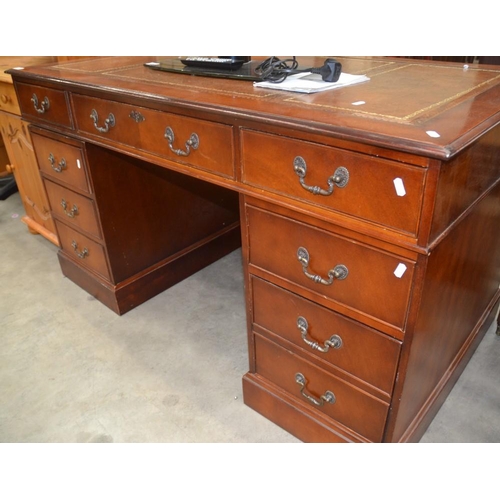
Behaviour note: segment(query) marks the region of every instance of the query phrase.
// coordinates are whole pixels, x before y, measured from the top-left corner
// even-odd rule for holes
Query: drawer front
[[[259,335],[255,335],[256,365],[256,372],[298,399],[369,439],[375,442],[381,442],[389,405],[359,390],[337,377],[331,375],[300,357],[284,349]]]
[[[19,100],[19,105],[23,116],[31,122],[48,122],[66,127],[71,127],[72,123],[68,105],[67,96],[64,91],[22,83],[17,83],[16,88]]]
[[[331,364],[380,389],[389,395],[391,395],[400,351],[400,342],[322,307],[299,296],[258,278],[252,276],[253,310],[253,323],[283,338],[323,361]]]
[[[251,206],[246,206],[246,213],[249,236],[249,258],[251,266],[255,266],[318,296],[342,305],[354,310],[371,316],[402,329],[404,325],[412,281],[414,263],[399,257],[319,229],[286,217],[274,214]]]
[[[110,275],[105,256],[104,248],[90,239],[66,225],[56,220],[56,225],[60,240],[62,251],[69,257],[78,264],[91,270],[97,273],[110,281]]]
[[[48,180],[45,180],[45,185],[53,214],[62,219],[68,224],[83,230],[97,238],[101,238],[101,233],[93,200],[87,198]]]
[[[77,126],[80,131],[118,142],[148,152],[159,155],[172,161],[195,167],[230,178],[234,178],[234,151],[232,127],[225,125],[135,106],[77,95],[72,95]]]
[[[40,171],[55,181],[85,192],[90,193],[89,185],[83,151],[82,148],[74,146],[42,136],[32,132],[32,137]]]
[[[3,111],[18,115],[21,114],[16,95],[15,90],[13,85],[5,82],[0,82],[0,111]]]
[[[417,234],[424,188],[425,170],[396,162],[369,157],[335,148],[248,130],[243,130],[242,135],[243,179],[245,183],[264,188],[289,197],[398,230],[413,235]],[[328,182],[333,176],[338,185],[333,181],[329,187]]]

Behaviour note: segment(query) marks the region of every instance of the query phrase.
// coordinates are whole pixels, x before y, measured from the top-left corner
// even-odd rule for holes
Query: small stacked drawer
[[[19,104],[23,117],[26,117],[32,123],[48,123],[58,125],[67,128],[72,128],[72,117],[69,109],[67,93],[65,91],[23,83],[16,83],[16,89],[19,100]]]
[[[72,139],[65,138],[64,142],[53,137],[49,133],[38,130],[33,130],[32,135],[39,166],[41,172],[59,237],[62,251],[66,256],[79,265],[111,281],[111,276],[102,239],[102,232],[88,176],[83,144]]]
[[[275,401],[287,401],[279,412],[295,407],[295,416],[273,418],[297,432],[296,424],[290,424],[297,416],[311,415],[346,441],[382,441],[393,392],[411,296],[416,259],[411,253],[344,230],[330,222],[319,223],[297,212],[246,196],[243,204],[248,246],[249,291],[247,297],[251,321],[250,342],[253,354],[247,387],[260,386],[262,394],[274,393]],[[361,154],[245,129],[242,133],[243,181],[268,189],[301,203],[315,204],[323,208],[363,220],[376,229],[381,226],[407,234],[417,235],[425,175],[425,170],[386,160],[370,159]],[[279,413],[262,404],[252,391],[250,398],[259,411]],[[328,172],[332,179],[322,187],[307,186],[306,179],[317,185]],[[361,204],[363,196],[371,200],[380,189],[385,194],[372,202]],[[304,170],[306,161],[315,165],[315,173]]]

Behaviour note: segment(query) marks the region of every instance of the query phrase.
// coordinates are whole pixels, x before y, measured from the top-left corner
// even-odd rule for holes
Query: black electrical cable
[[[298,63],[295,56],[289,59],[281,60],[274,55],[264,61],[256,67],[255,72],[258,75],[264,80],[276,83],[281,83],[290,75],[305,72],[309,72],[320,75],[324,81],[331,82],[336,82],[340,77],[342,66],[339,62],[331,58],[326,59],[324,65],[319,68],[298,69]]]
[[[255,68],[255,73],[259,75],[262,79],[276,83],[282,83],[288,76],[294,72],[297,72],[298,63],[295,56],[289,59],[281,60],[275,56],[272,56],[264,61]]]

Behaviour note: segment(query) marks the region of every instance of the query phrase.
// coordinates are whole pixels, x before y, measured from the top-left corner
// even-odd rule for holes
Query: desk
[[[11,70],[24,120],[30,121],[35,149],[61,245],[59,260],[64,274],[120,315],[242,244],[247,305],[249,370],[243,378],[245,403],[304,441],[363,442],[418,441],[458,378],[496,314],[500,297],[500,68],[373,58],[341,58],[344,72],[369,75],[368,83],[315,95],[303,95],[255,88],[248,82],[162,73],[143,66],[154,58],[119,57]],[[306,66],[321,66],[322,60],[302,62]]]

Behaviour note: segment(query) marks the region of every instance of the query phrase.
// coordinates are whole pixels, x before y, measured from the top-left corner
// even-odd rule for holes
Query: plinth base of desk
[[[331,442],[335,443],[358,442],[368,442],[365,438],[327,417],[323,416],[320,412],[297,400],[293,400],[287,393],[257,374],[247,373],[243,378],[243,395],[245,404],[299,439],[305,442]]]
[[[235,250],[241,246],[241,237],[238,223],[216,237],[209,239],[202,244],[195,246],[186,252],[164,261],[116,285],[111,284],[94,273],[84,268],[68,257],[61,250],[58,254],[59,262],[64,275],[116,313],[122,315],[160,293]]]

